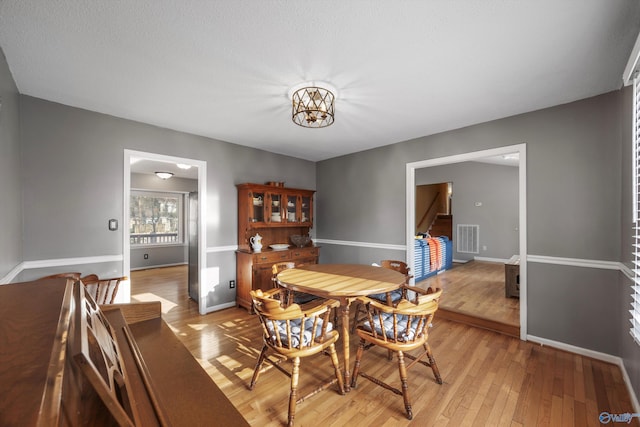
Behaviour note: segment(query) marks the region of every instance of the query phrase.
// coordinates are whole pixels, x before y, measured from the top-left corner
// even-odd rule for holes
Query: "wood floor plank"
[[[406,418],[402,398],[363,378],[358,379],[358,388],[343,396],[332,387],[303,402],[296,408],[296,426],[333,426],[358,425],[395,426],[443,426],[480,425],[500,426],[563,425],[574,426],[597,425],[600,412],[620,413],[633,412],[630,398],[618,367],[604,362],[523,341],[493,332],[442,319],[436,316],[430,337],[430,343],[444,381],[442,385],[437,384],[430,369],[418,364],[409,369],[409,386],[415,415],[411,421]],[[286,423],[290,379],[277,369],[271,368],[262,373],[253,391],[248,386],[262,344],[259,320],[244,309],[232,308],[202,316],[198,314],[197,304],[188,298],[186,287],[186,267],[173,267],[155,270],[137,271],[131,274],[133,300],[158,300],[162,302],[163,318],[252,426],[281,426]],[[331,364],[326,356],[319,355],[301,361],[300,388],[311,389],[332,375]],[[386,352],[371,349],[363,360],[376,375],[393,384],[399,384],[396,360],[387,361]],[[358,343],[353,338],[350,343],[353,356]],[[290,367],[290,362],[282,362],[285,369]],[[638,419],[629,424],[639,426]]]
[[[505,298],[505,281],[504,264],[495,262],[477,261],[471,261],[463,264],[454,262],[453,268],[419,282],[415,285],[422,287],[439,287],[443,289],[443,297],[440,308],[445,311],[450,311],[473,316],[478,318],[491,320],[518,327],[520,322],[519,315],[519,298]]]

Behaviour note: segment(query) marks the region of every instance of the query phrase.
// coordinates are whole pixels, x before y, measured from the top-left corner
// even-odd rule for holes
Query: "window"
[[[632,288],[632,299],[630,313],[631,328],[630,332],[636,342],[640,345],[640,201],[639,203],[640,195],[640,79],[636,73],[633,83],[633,188],[633,205],[634,237],[634,282]]]
[[[179,244],[183,243],[183,217],[183,195],[175,193],[165,193],[153,192],[131,191],[130,206],[130,222],[129,229],[131,245],[156,245]]]

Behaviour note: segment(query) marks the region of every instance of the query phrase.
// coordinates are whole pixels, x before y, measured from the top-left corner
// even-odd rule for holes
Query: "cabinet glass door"
[[[255,223],[256,222],[265,222],[265,193],[250,193],[250,205],[251,207],[249,211],[250,213],[250,221]]]
[[[312,198],[309,196],[302,196],[300,206],[301,204],[301,222],[306,223],[311,223],[312,221],[312,207],[311,209],[312,202]]]
[[[271,222],[279,223],[283,221],[282,216],[283,209],[282,205],[283,201],[283,198],[281,194],[273,193],[270,198],[270,204],[271,202],[270,210],[271,214],[270,218]]]
[[[297,214],[298,197],[294,195],[288,195],[286,199],[287,199],[286,214],[286,218],[289,223],[299,222],[299,218]]]

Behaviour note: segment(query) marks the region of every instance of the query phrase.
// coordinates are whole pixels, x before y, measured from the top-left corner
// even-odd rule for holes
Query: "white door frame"
[[[206,273],[207,269],[206,244],[206,228],[204,227],[206,215],[206,197],[207,193],[206,188],[206,161],[185,158],[124,149],[124,181],[123,204],[124,208],[123,215],[124,223],[122,227],[123,251],[123,271],[125,275],[130,276],[130,261],[129,218],[131,182],[131,157],[165,162],[189,164],[198,167],[198,232],[199,298],[198,305],[200,314],[206,314],[206,296],[203,290],[203,286],[207,281]]]
[[[520,144],[449,156],[413,162],[406,164],[406,198],[407,202],[406,213],[406,235],[407,263],[412,265],[414,260],[415,206],[415,170],[428,167],[438,166],[475,160],[514,153],[519,153],[519,232],[520,274],[520,339],[526,341],[527,331],[527,251],[526,186],[526,143]]]

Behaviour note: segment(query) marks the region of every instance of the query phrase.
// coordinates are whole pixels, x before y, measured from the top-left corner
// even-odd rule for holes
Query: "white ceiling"
[[[174,177],[193,179],[198,179],[198,167],[193,166],[189,169],[185,169],[178,167],[177,163],[149,159],[143,158],[131,157],[130,171],[133,173],[145,174],[150,175],[156,172],[168,172],[173,173]]]
[[[432,0],[428,1],[260,0],[137,0],[133,1],[85,0],[0,0],[0,43],[20,92],[31,96],[208,137],[316,161],[577,100],[620,88],[623,70],[640,28],[640,3],[636,0]],[[291,87],[305,80],[327,81],[338,89],[335,124],[324,129],[304,129],[291,122],[288,92]]]

